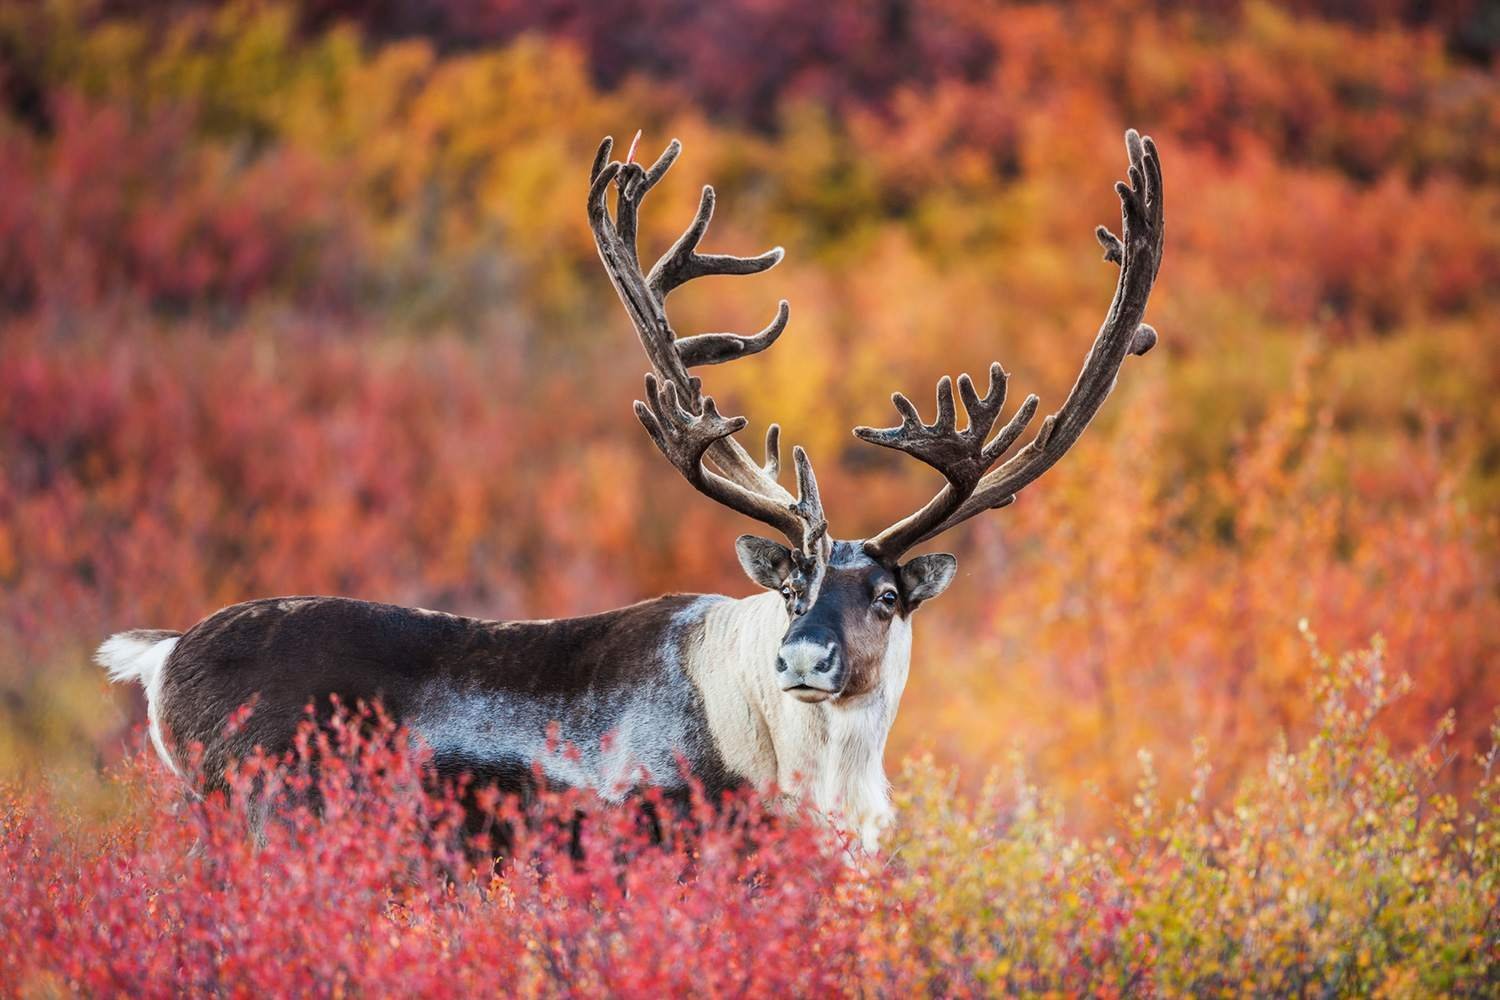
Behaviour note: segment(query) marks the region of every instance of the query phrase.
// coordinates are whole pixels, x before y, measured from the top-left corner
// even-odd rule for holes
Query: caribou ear
[[[916,557],[899,568],[898,574],[907,605],[914,609],[923,602],[939,596],[951,583],[956,573],[957,560],[952,554],[936,553]]]
[[[739,537],[736,541],[737,554],[742,567],[751,580],[769,589],[778,590],[783,584],[793,567],[791,550],[785,546],[771,540],[747,534]]]

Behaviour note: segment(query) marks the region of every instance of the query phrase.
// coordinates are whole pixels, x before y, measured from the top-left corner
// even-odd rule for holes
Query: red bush
[[[113,790],[128,801],[101,819],[80,816],[39,791],[0,788],[0,995],[261,996],[297,995],[752,996],[1205,995],[1480,996],[1500,969],[1500,753],[1492,744],[1468,803],[1435,790],[1451,721],[1415,754],[1395,754],[1371,724],[1408,685],[1393,677],[1380,647],[1335,661],[1316,653],[1319,730],[1299,747],[1281,746],[1215,810],[1204,799],[1212,758],[1195,746],[1193,791],[1171,806],[1163,797],[1150,759],[1114,834],[1086,839],[1067,834],[1054,804],[1019,773],[1012,792],[993,784],[974,800],[954,793],[953,777],[919,761],[901,776],[901,825],[881,860],[846,852],[845,842],[813,818],[768,809],[752,795],[710,804],[697,795],[682,813],[651,792],[615,807],[575,794],[548,794],[527,805],[475,792],[467,816],[454,786],[434,790],[404,735],[376,717],[340,715],[325,729],[304,728],[297,750],[282,761],[250,760],[232,767],[228,792],[195,799],[145,757],[113,775]],[[488,851],[497,822],[513,831],[498,865]]]
[[[142,996],[334,994],[467,995],[527,993],[602,995],[807,995],[827,992],[852,975],[859,925],[844,887],[851,871],[836,835],[794,817],[770,820],[756,799],[740,799],[722,811],[696,797],[686,817],[652,796],[613,809],[574,795],[550,795],[522,810],[514,801],[479,796],[518,833],[499,870],[466,834],[455,788],[432,791],[417,756],[389,724],[353,725],[346,714],[324,730],[304,729],[300,749],[289,761],[247,761],[231,774],[231,793],[192,798],[158,768],[133,764],[117,776],[121,791],[137,800],[134,814],[102,828],[77,823],[44,797],[11,792],[0,808],[0,881],[8,900],[0,931],[0,993]],[[659,839],[641,814],[647,802],[661,819]]]
[[[208,304],[242,306],[257,295],[276,294],[315,305],[346,302],[357,270],[358,227],[337,173],[295,149],[277,148],[257,156],[247,144],[193,144],[194,117],[188,107],[142,111],[118,102],[87,100],[65,89],[50,98],[50,135],[42,139],[14,129],[0,145],[0,306],[78,309],[125,298],[171,308]]]

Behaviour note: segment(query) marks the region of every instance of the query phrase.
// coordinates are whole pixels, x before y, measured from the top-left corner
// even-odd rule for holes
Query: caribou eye
[[[782,585],[780,592],[784,598],[789,599],[793,596],[793,589],[788,585]]]
[[[894,608],[897,602],[898,596],[896,591],[892,590],[888,590],[882,592],[877,598],[877,602],[887,608]]]

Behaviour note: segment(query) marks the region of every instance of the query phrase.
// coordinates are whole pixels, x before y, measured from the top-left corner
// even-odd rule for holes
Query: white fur
[[[705,597],[679,612],[666,638],[663,669],[653,680],[615,699],[599,700],[586,692],[530,698],[511,692],[454,689],[447,681],[434,681],[421,692],[410,721],[411,730],[436,752],[484,762],[509,761],[523,768],[539,764],[546,779],[569,786],[592,789],[607,800],[619,801],[634,787],[645,783],[670,788],[683,787],[685,778],[679,754],[691,745],[693,687],[686,676],[677,650],[684,630],[709,605],[726,599]],[[601,722],[609,726],[601,741]]]
[[[166,749],[160,717],[163,699],[164,665],[169,655],[179,640],[178,636],[154,641],[140,638],[133,633],[125,632],[110,637],[100,646],[95,655],[95,661],[105,669],[110,680],[116,683],[134,681],[141,683],[146,693],[150,736],[157,753],[172,771],[181,778],[182,774]]]
[[[836,643],[820,644],[805,640],[801,640],[782,646],[779,651],[780,658],[786,665],[789,674],[797,680],[801,680],[815,673],[817,667],[826,660],[836,647]]]
[[[795,796],[809,796],[817,809],[858,835],[866,850],[876,850],[881,833],[893,815],[883,763],[884,749],[908,675],[911,649],[911,623],[900,618],[893,620],[877,689],[853,699],[836,698],[813,704],[801,702],[780,690],[774,663],[789,620],[780,596],[770,592],[742,600],[721,602],[706,610],[699,639],[687,652],[688,672],[702,693],[712,737],[727,767],[763,790],[773,787]]]
[[[768,709],[794,700],[783,694],[775,680],[775,658],[789,620],[782,597],[770,591],[746,599],[722,601],[706,609],[696,641],[685,652],[687,673],[702,696],[712,739],[727,768],[762,789],[780,783],[781,775]]]
[[[567,786],[592,789],[609,801],[620,801],[631,788],[643,783],[671,787],[683,784],[675,749],[686,745],[685,716],[667,707],[674,694],[653,684],[631,696],[615,718],[615,723],[601,741],[591,718],[570,712],[567,704],[559,700],[519,698],[513,692],[455,691],[443,684],[433,684],[424,693],[411,720],[411,730],[436,752],[478,762],[496,763],[507,760],[527,769],[537,763],[548,780]]]

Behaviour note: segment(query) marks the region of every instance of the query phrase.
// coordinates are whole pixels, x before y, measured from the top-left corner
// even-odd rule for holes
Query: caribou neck
[[[810,796],[814,805],[857,834],[871,850],[892,814],[883,762],[885,746],[907,678],[911,647],[909,621],[894,622],[877,686],[869,693],[810,704],[788,697],[778,686],[773,667],[789,618],[779,594],[765,593],[743,599],[717,602],[706,606],[697,638],[687,658],[702,693],[709,725],[727,767],[763,789],[773,786],[792,797]]]

